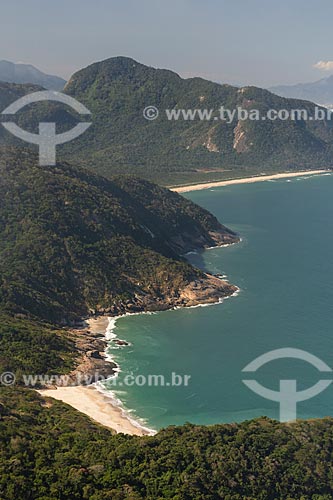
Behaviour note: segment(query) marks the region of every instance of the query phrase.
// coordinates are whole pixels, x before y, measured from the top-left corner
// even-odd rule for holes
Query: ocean
[[[284,348],[302,349],[324,361],[329,367],[333,367],[333,175],[322,175],[250,184],[243,184],[186,193],[185,196],[212,212],[223,223],[240,234],[242,241],[237,245],[211,249],[188,256],[192,263],[210,272],[226,275],[228,280],[240,288],[239,294],[216,305],[123,317],[117,320],[113,333],[131,344],[122,348],[110,347],[108,352],[121,368],[115,384],[108,387],[135,419],[154,429],[187,422],[205,424],[240,421],[262,416],[279,419],[279,403],[266,399],[251,391],[244,383],[243,379],[254,379],[268,389],[279,391],[280,380],[297,380],[297,391],[311,387],[320,380],[330,378],[330,373],[320,373],[316,367],[300,359],[283,359],[272,361],[251,374],[243,373],[242,369],[255,358],[272,350]],[[297,418],[333,417],[333,384],[316,397],[297,403]],[[152,375],[164,375],[164,386],[154,386]],[[187,384],[181,383],[177,375],[190,377]]]

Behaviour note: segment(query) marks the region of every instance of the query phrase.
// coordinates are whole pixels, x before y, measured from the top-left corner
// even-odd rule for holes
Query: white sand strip
[[[79,411],[85,414],[100,424],[110,428],[119,433],[142,436],[154,434],[153,432],[135,425],[123,413],[122,408],[113,405],[110,399],[92,386],[76,386],[74,387],[59,387],[55,389],[37,390],[44,397],[51,397],[68,404]]]
[[[288,178],[311,175],[321,174],[328,173],[332,173],[332,170],[323,169],[317,170],[294,172],[288,172],[276,174],[268,175],[257,176],[246,178],[241,178],[222,181],[217,181],[206,183],[190,185],[169,188],[171,189],[169,190],[180,193],[201,190],[238,184],[261,182],[269,180]]]

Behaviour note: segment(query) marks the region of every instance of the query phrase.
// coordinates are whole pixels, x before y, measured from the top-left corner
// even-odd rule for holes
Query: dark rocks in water
[[[127,346],[130,344],[127,341],[118,339],[114,339],[113,341],[116,345],[121,346]]]
[[[81,383],[81,385],[89,385],[95,383],[99,381],[102,381],[114,375],[116,367],[118,366],[114,363],[110,362],[109,363],[102,366],[97,370],[93,372],[87,372]]]

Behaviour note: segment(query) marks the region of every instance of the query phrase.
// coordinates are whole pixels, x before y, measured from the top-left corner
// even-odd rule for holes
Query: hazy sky
[[[118,55],[129,56],[145,64],[172,69],[185,77],[197,75],[216,81],[266,86],[283,83],[295,83],[315,80],[333,73],[333,0],[52,0],[0,0],[0,59],[31,63],[44,71],[68,78],[73,72],[95,61]],[[312,67],[321,60],[320,69]]]

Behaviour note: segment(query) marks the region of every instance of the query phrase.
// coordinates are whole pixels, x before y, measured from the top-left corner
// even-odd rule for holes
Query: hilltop
[[[216,117],[221,106],[231,110],[241,107],[248,110],[257,108],[263,115],[270,109],[305,109],[314,116],[314,105],[309,102],[279,97],[266,90],[254,87],[239,88],[215,83],[199,78],[184,79],[172,71],[145,66],[130,58],[116,57],[91,65],[73,74],[65,88],[65,92],[84,103],[93,112],[93,125],[84,137],[65,147],[66,151],[94,158],[94,169],[108,176],[112,172],[129,172],[159,181],[164,184],[202,179],[206,180],[244,176],[264,171],[269,172],[303,169],[333,165],[332,156],[333,128],[331,121],[313,122],[300,120],[252,121],[234,121],[228,124],[219,120],[167,121],[164,109],[214,109]],[[147,121],[142,114],[144,107],[155,105],[161,112],[155,121]]]
[[[333,120],[310,121],[302,120],[234,120],[230,123],[218,119],[220,106],[232,111],[239,107],[248,111],[256,109],[264,116],[269,109],[282,110],[304,109],[310,117],[315,115],[315,105],[311,102],[279,97],[268,91],[254,87],[241,88],[215,83],[199,78],[184,79],[172,71],[145,66],[132,59],[124,57],[115,57],[91,65],[75,73],[66,84],[64,92],[81,102],[92,112],[92,125],[84,135],[72,142],[58,147],[58,157],[74,163],[78,161],[88,169],[109,178],[116,174],[130,174],[152,180],[163,185],[172,185],[252,176],[263,172],[272,173],[332,167]],[[53,103],[36,105],[21,111],[17,119],[23,128],[37,131],[39,121],[56,121],[58,131],[70,129],[79,119],[71,109]],[[167,120],[165,109],[201,109],[214,110],[212,120]],[[29,88],[18,89],[0,85],[0,101],[13,102],[16,94],[29,93]],[[156,106],[160,112],[157,120],[149,121],[142,116],[144,108],[151,105]],[[0,144],[23,144],[0,127]]]

